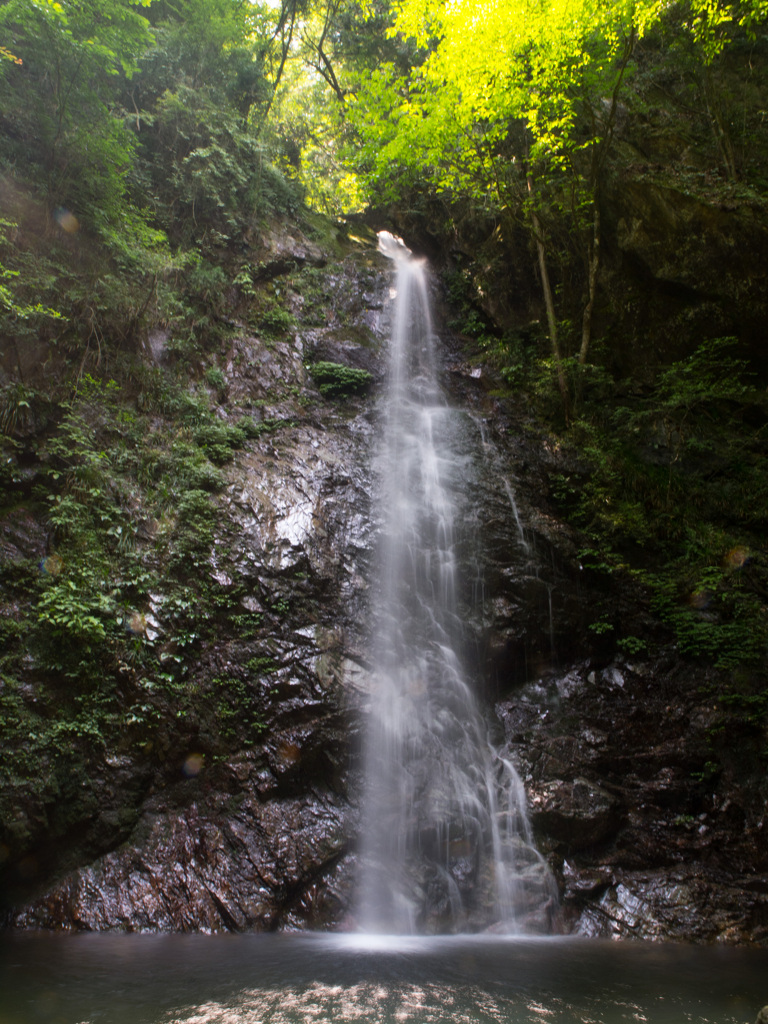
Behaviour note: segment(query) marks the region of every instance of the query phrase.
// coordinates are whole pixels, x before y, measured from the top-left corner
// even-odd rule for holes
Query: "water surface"
[[[470,937],[431,938],[300,935],[194,936],[104,935],[47,935],[23,933],[0,937],[0,1023],[5,1024],[246,1024],[412,1024],[475,1024],[536,1022],[554,1024],[609,1024],[644,1020],[653,1024],[753,1024],[759,1008],[768,1002],[768,951],[659,944],[612,943],[589,940]]]

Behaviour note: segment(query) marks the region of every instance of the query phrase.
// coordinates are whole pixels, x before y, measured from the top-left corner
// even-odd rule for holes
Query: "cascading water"
[[[396,263],[397,277],[383,454],[384,523],[375,646],[376,672],[367,743],[365,818],[360,860],[358,921],[364,931],[401,933],[479,931],[493,926],[506,931],[544,930],[556,904],[554,884],[545,863],[533,845],[522,786],[512,764],[496,756],[462,663],[464,628],[458,609],[460,581],[455,533],[461,464],[455,449],[456,414],[440,389],[424,262],[415,259],[399,239],[381,231],[378,248]]]

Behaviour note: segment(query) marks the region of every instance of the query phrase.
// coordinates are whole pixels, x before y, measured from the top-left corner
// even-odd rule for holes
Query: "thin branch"
[[[297,16],[297,0],[289,0],[283,6],[277,29],[273,36],[275,40],[280,33],[283,37],[281,43],[281,58],[269,100],[263,113],[257,134],[258,135],[265,124],[274,102],[283,73],[293,38]],[[287,17],[287,12],[290,7],[291,17],[287,40],[284,35],[285,24]]]

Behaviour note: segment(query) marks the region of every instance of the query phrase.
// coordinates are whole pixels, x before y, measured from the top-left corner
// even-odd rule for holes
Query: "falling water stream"
[[[442,393],[424,261],[414,259],[401,241],[382,231],[378,247],[396,266],[396,291],[384,433],[382,502],[384,523],[375,629],[376,676],[367,743],[367,781],[359,890],[359,924],[365,932],[414,933],[476,932],[490,928],[511,933],[548,930],[556,904],[554,884],[544,861],[533,844],[522,786],[512,764],[495,755],[462,658],[466,631],[459,611],[460,565],[457,553],[457,503],[465,482],[456,442],[457,415]]]
[[[460,576],[461,495],[466,489],[468,469],[455,444],[460,412],[451,408],[440,388],[436,347],[430,319],[425,270],[397,240],[383,235],[381,245],[397,266],[397,297],[382,478],[386,506],[380,595],[376,606],[378,687],[372,700],[366,835],[361,854],[359,923],[365,931],[344,935],[61,935],[0,933],[0,1023],[7,1024],[438,1024],[616,1024],[643,1021],[653,1024],[751,1024],[768,997],[767,951],[526,936],[520,932],[545,929],[552,907],[551,878],[531,841],[522,788],[513,767],[492,750],[466,666]],[[402,934],[413,932],[484,932],[470,935]]]

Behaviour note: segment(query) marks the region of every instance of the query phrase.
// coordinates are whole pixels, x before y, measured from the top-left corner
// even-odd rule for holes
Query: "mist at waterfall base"
[[[382,537],[374,612],[373,660],[375,668],[365,744],[366,771],[356,919],[363,932],[396,934],[478,932],[490,928],[509,933],[550,931],[557,908],[556,887],[545,862],[533,844],[522,784],[512,765],[494,753],[462,654],[466,644],[462,603],[467,601],[458,547],[471,550],[474,532],[460,529],[469,481],[459,445],[460,412],[450,406],[441,388],[438,347],[433,328],[425,264],[388,232],[379,232],[379,250],[393,261],[396,269],[388,380],[385,397],[381,475]]]

